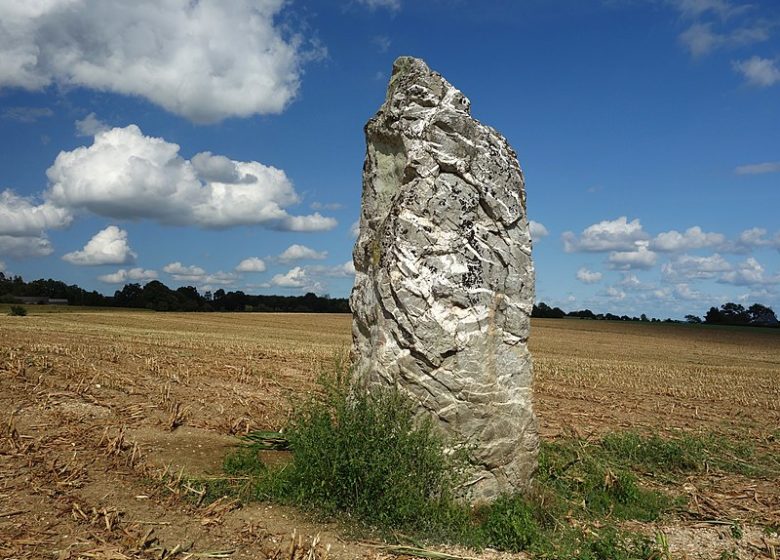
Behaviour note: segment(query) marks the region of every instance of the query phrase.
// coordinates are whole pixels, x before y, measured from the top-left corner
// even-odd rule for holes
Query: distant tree
[[[640,319],[641,322],[649,322],[649,320],[645,313],[641,314]]]
[[[534,305],[532,311],[532,317],[543,318],[562,318],[566,316],[566,314],[563,310],[558,307],[551,308],[550,306],[543,302],[541,302],[537,305]]]
[[[702,319],[698,316],[689,314],[685,316],[686,321],[689,323],[694,324],[698,324],[702,323]]]
[[[154,280],[144,285],[142,293],[142,298],[144,307],[158,311],[175,311],[180,309],[178,294],[159,281]]]
[[[202,308],[203,300],[194,286],[179,287],[175,292],[178,294],[180,303],[179,310],[186,311],[196,311]]]
[[[115,305],[122,307],[143,307],[143,290],[139,283],[126,284],[121,291],[115,291],[114,298]]]
[[[596,319],[597,317],[592,311],[588,309],[573,311],[568,313],[568,316],[589,319]]]
[[[747,311],[749,318],[749,324],[757,326],[778,326],[778,320],[775,313],[772,309],[761,304],[755,303],[749,307]]]
[[[709,309],[704,318],[704,322],[708,324],[720,324],[724,323],[724,316],[722,312],[718,308],[713,306]]]
[[[750,323],[750,315],[743,305],[731,302],[721,305],[721,312],[723,315],[725,323],[733,325],[745,325]]]

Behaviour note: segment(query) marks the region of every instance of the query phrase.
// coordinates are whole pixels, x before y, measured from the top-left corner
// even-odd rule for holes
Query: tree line
[[[67,299],[69,305],[119,307],[149,309],[157,311],[179,311],[279,312],[350,313],[347,298],[331,298],[310,293],[300,296],[252,295],[239,291],[226,291],[222,289],[202,294],[193,286],[181,287],[173,291],[160,281],[154,280],[143,285],[136,283],[127,284],[110,297],[95,291],[87,291],[76,285],[69,285],[53,279],[25,282],[21,276],[9,277],[0,271],[0,303],[16,303],[16,297],[44,297],[54,299]]]
[[[695,315],[685,315],[685,321],[692,324],[726,325],[770,327],[780,327],[777,317],[772,308],[756,303],[746,308],[740,304],[729,302],[724,304],[719,308],[712,306],[703,318]],[[640,317],[623,315],[619,316],[611,313],[597,314],[588,309],[566,312],[558,307],[551,307],[543,302],[538,304],[533,306],[532,317],[547,318],[562,318],[566,317],[597,320],[649,322],[681,322],[668,318],[662,321],[655,318],[648,318],[644,313]]]
[[[310,293],[300,296],[252,295],[239,291],[226,291],[222,289],[202,294],[194,287],[187,286],[172,290],[156,279],[143,285],[136,283],[127,284],[110,296],[52,279],[41,279],[25,282],[21,276],[7,276],[0,271],[0,303],[17,303],[16,297],[44,297],[54,299],[67,299],[69,305],[86,306],[106,306],[150,309],[158,311],[178,311],[281,312],[350,313],[348,298],[331,298]],[[696,324],[779,327],[778,319],[772,308],[756,303],[746,308],[740,304],[729,302],[719,307],[711,307],[703,318],[695,315],[686,315],[685,322]],[[638,317],[634,316],[595,313],[588,309],[567,312],[541,302],[533,306],[532,317],[547,318],[575,318],[595,320],[653,322],[681,322],[670,319],[661,320],[642,314]]]

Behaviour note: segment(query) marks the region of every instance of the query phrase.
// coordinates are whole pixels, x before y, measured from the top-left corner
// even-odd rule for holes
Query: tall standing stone
[[[497,131],[471,118],[469,99],[419,59],[403,56],[395,61],[385,102],[365,127],[367,150],[364,166],[360,233],[353,252],[356,277],[351,299],[353,314],[353,357],[356,376],[370,386],[398,386],[418,403],[420,412],[430,414],[451,438],[473,446],[474,475],[469,485],[474,500],[490,500],[500,493],[526,489],[536,466],[538,443],[537,425],[532,408],[532,365],[527,343],[534,292],[534,275],[523,176],[514,151]]]

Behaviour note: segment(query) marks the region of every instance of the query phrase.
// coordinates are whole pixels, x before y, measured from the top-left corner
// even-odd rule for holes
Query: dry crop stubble
[[[233,439],[229,435],[282,427],[290,409],[290,400],[316,389],[315,378],[349,348],[351,318],[346,315],[270,314],[171,314],[130,311],[101,311],[46,313],[32,307],[27,318],[0,316],[0,409],[7,411],[2,423],[13,428],[17,438],[6,437],[0,460],[29,458],[51,456],[41,469],[29,475],[17,474],[15,464],[0,465],[0,494],[14,500],[29,478],[43,494],[66,499],[59,510],[43,509],[36,493],[22,495],[25,513],[11,516],[19,542],[56,542],[55,535],[25,536],[40,518],[56,523],[57,516],[79,503],[88,520],[76,512],[73,522],[90,527],[109,521],[112,534],[125,525],[110,520],[132,511],[140,519],[185,523],[163,505],[132,497],[148,493],[143,478],[126,466],[119,467],[133,490],[116,491],[116,503],[107,503],[93,486],[100,478],[95,469],[113,457],[106,451],[121,433],[125,454],[157,468],[187,469],[194,474],[214,474]],[[534,319],[530,343],[536,370],[535,403],[543,436],[556,437],[572,433],[588,437],[626,428],[652,432],[680,429],[744,436],[759,442],[775,436],[780,422],[780,331]],[[690,493],[704,509],[711,500],[735,518],[753,515],[747,507],[770,513],[780,508],[777,493],[767,481],[718,477],[688,482]],[[250,528],[261,522],[270,539],[289,544],[289,533],[299,521],[288,510],[283,532],[273,509],[258,522],[246,509],[219,515],[229,520],[242,515]],[[207,547],[218,549],[226,530],[237,525],[214,523],[199,528],[200,519],[209,517],[200,511],[189,531],[211,531]],[[166,524],[157,532],[174,546],[181,535]],[[19,550],[39,550],[57,545],[19,545]],[[10,522],[0,520],[0,535]]]

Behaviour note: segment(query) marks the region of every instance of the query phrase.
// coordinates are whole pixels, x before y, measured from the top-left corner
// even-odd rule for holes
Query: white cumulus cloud
[[[277,22],[286,1],[282,0],[238,0],[227,2],[216,0],[141,0],[130,2],[119,0],[41,0],[0,2],[0,85],[39,90],[53,84],[65,87],[75,86],[142,97],[170,111],[196,122],[209,123],[232,117],[279,113],[293,100],[299,89],[302,64],[325,54],[321,47],[308,48],[300,33],[291,33],[288,26]],[[396,7],[398,0],[364,0],[368,5]]]
[[[92,146],[61,152],[47,172],[50,184],[45,197],[58,207],[84,210],[115,219],[150,219],[164,224],[197,226],[207,228],[224,228],[241,225],[262,225],[273,229],[297,231],[319,231],[332,229],[337,223],[335,219],[316,214],[292,217],[284,208],[299,202],[299,197],[284,171],[254,161],[240,162],[206,152],[198,154],[190,161],[179,156],[179,146],[159,138],[145,136],[136,125],[96,133]]]
[[[645,244],[637,246],[636,250],[628,251],[614,251],[609,254],[608,261],[611,268],[622,270],[647,269],[651,268],[655,265],[657,258],[657,254],[649,249]]]
[[[321,260],[327,258],[328,254],[327,251],[317,251],[304,245],[297,244],[293,244],[278,256],[278,261],[285,263],[301,260]]]
[[[732,265],[717,253],[709,256],[694,256],[685,254],[681,255],[662,265],[661,270],[664,277],[669,280],[679,280],[710,279],[716,277],[717,274],[732,270]]]
[[[174,279],[187,281],[190,280],[199,281],[206,275],[206,271],[200,267],[192,265],[187,266],[178,261],[167,264],[163,267],[163,271],[171,275]]]
[[[138,256],[130,249],[127,232],[112,224],[94,235],[81,251],[76,251],[63,255],[62,259],[72,264],[90,266],[112,264],[125,264],[133,261]]]
[[[0,255],[9,257],[18,258],[40,257],[50,255],[54,250],[51,243],[44,234],[37,236],[16,236],[0,235]]]
[[[771,238],[767,237],[768,233],[766,229],[758,227],[754,227],[743,231],[739,234],[735,240],[731,240],[725,243],[721,246],[721,250],[725,252],[741,254],[748,253],[755,249],[764,247],[780,249],[780,231],[775,233],[774,237]]]
[[[177,261],[168,264],[163,267],[163,271],[172,276],[173,279],[188,284],[198,284],[204,290],[210,290],[212,285],[233,285],[240,277],[234,273],[219,271],[209,274],[206,270],[199,266],[193,265],[183,265],[181,262]]]
[[[700,300],[704,298],[704,295],[700,292],[691,288],[689,284],[685,283],[679,283],[674,286],[674,293],[679,299],[691,301],[696,300]]]
[[[530,219],[529,224],[529,229],[532,240],[539,240],[549,235],[547,228],[541,223]]]
[[[353,276],[355,275],[355,269],[353,261],[351,259],[340,265],[330,266],[314,265],[305,267],[306,273],[314,275],[332,277],[337,277],[341,278]]]
[[[698,226],[694,226],[689,228],[683,233],[673,230],[659,234],[650,242],[650,248],[656,251],[667,252],[683,251],[688,250],[719,246],[724,243],[726,239],[724,235],[719,233],[709,233],[705,232]]]
[[[618,301],[622,301],[626,298],[626,294],[623,290],[610,286],[605,290],[604,295],[610,298]]]
[[[250,257],[243,260],[236,266],[235,270],[238,272],[263,272],[266,270],[266,266],[265,262],[261,259],[257,257]]]
[[[303,288],[310,282],[304,269],[300,267],[294,267],[284,274],[275,274],[271,280],[271,285],[285,288]]]
[[[146,270],[142,268],[133,268],[129,269],[120,269],[113,273],[98,276],[98,280],[105,283],[114,284],[123,284],[129,281],[146,282],[156,279],[158,276],[157,272],[153,270]]]
[[[718,282],[743,286],[780,284],[780,274],[771,275],[767,275],[763,266],[754,257],[749,257],[744,262],[740,263],[732,270],[723,274],[718,280]]]
[[[605,220],[586,228],[579,237],[571,231],[564,232],[562,236],[565,252],[583,251],[587,252],[628,251],[636,248],[637,242],[645,240],[649,237],[642,227],[638,218],[628,222],[627,217],[623,216],[613,220]]]
[[[583,266],[577,271],[576,276],[578,280],[584,283],[588,284],[597,283],[602,279],[603,275],[601,272],[597,272],[591,271]]]
[[[51,228],[62,228],[68,226],[72,222],[73,216],[68,210],[55,206],[49,202],[38,204],[28,198],[19,196],[10,190],[0,191],[0,235],[6,235],[23,237],[41,235],[44,230]]]

